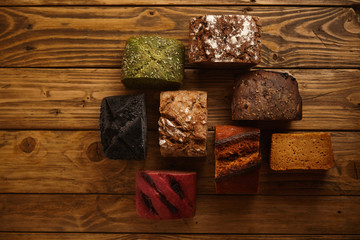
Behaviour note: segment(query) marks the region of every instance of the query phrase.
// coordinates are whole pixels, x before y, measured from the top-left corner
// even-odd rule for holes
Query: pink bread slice
[[[156,219],[169,219],[190,218],[195,215],[196,199],[196,172],[164,171],[147,170],[137,172],[136,179],[136,208],[138,215],[139,215],[145,218]]]

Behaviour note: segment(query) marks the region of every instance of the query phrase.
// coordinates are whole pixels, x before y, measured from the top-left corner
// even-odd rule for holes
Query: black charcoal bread
[[[177,89],[182,83],[184,75],[184,61],[185,47],[180,41],[173,39],[156,36],[136,36],[127,40],[123,59],[122,72],[122,81],[128,88],[148,88],[171,89]]]
[[[141,160],[146,158],[147,138],[147,124],[145,102],[144,94],[140,94],[138,95],[133,95],[115,96],[107,97],[102,100],[101,107],[100,121],[101,141],[103,148],[106,157],[112,159]]]

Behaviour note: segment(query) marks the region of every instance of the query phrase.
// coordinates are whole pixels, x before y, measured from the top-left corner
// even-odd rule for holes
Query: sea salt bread
[[[180,91],[171,91],[161,92],[160,97],[160,106],[159,110],[161,115],[158,122],[159,126],[159,142],[161,155],[164,157],[206,157],[207,123],[207,93],[203,91],[190,91],[182,90]]]
[[[276,171],[295,170],[328,170],[334,166],[334,159],[331,141],[331,136],[329,133],[321,132],[311,132],[307,133],[274,134],[272,134],[272,140],[270,162],[271,169]]]
[[[189,52],[189,63],[199,65],[213,67],[226,67],[247,68],[258,64],[261,60],[261,24],[258,17],[246,15],[208,15],[191,18],[190,23]]]

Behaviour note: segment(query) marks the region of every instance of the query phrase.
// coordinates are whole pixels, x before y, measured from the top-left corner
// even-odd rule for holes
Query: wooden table
[[[359,1],[343,0],[249,0],[201,0],[197,1],[139,0],[0,0],[0,19],[0,239],[36,240],[55,239],[258,239],[360,239],[360,41]],[[136,34],[155,34],[179,39],[187,46],[189,17],[207,14],[239,14],[243,13],[260,16],[263,24],[263,38],[262,63],[257,67],[290,73],[297,78],[303,100],[303,120],[286,123],[258,122],[234,122],[230,120],[230,105],[233,81],[237,72],[186,67],[183,89],[204,90],[208,92],[209,114],[208,155],[207,159],[162,159],[159,153],[157,128],[159,92],[146,91],[149,133],[149,151],[146,161],[117,161],[105,159],[101,149],[98,126],[100,100],[106,96],[134,93],[123,86],[120,80],[121,64],[125,40]],[[233,124],[254,125],[262,129],[263,162],[258,195],[216,195],[214,188],[214,158],[213,153],[214,127],[219,124]],[[135,174],[138,169],[165,169],[196,170],[198,174],[197,214],[193,219],[166,221],[151,221],[136,216],[134,194]],[[336,167],[325,173],[277,173],[269,171],[268,156],[271,132],[328,131],[332,136]]]

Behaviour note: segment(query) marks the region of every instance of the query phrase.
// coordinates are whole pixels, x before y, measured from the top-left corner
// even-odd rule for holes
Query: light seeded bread
[[[276,134],[272,134],[272,141],[270,163],[271,170],[281,171],[286,170],[328,170],[334,166],[334,159],[331,141],[331,137],[329,133],[317,132],[313,132],[309,133]]]
[[[160,97],[160,118],[158,122],[159,126],[159,142],[161,155],[164,157],[201,157],[206,156],[207,119],[207,93],[203,91],[189,91],[184,90],[180,91],[171,91],[161,92]]]

